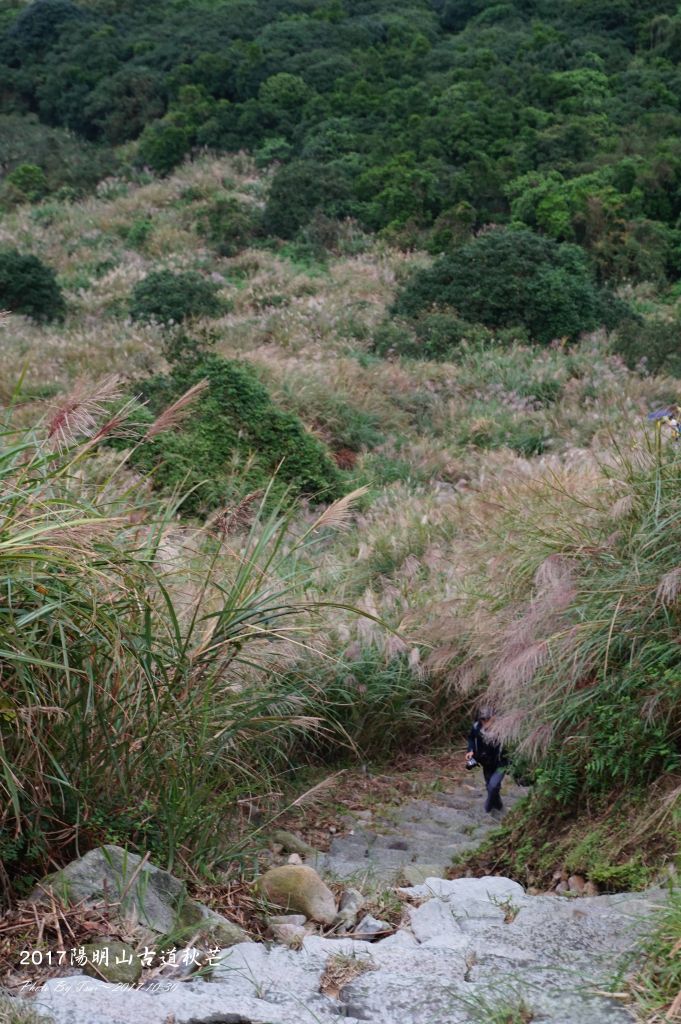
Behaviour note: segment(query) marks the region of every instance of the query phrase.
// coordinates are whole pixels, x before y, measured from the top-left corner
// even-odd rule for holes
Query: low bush
[[[173,272],[167,269],[152,273],[136,284],[131,294],[129,306],[130,314],[134,320],[157,322],[165,325],[178,324],[188,319],[204,316],[211,317],[219,315],[224,308],[218,295],[219,287],[195,271]]]
[[[604,324],[611,326],[623,317],[626,307],[605,294],[596,285],[587,257],[578,246],[557,243],[527,230],[497,229],[487,232],[436,261],[433,267],[416,271],[396,298],[393,313],[413,318],[432,307],[448,307],[469,323],[479,323],[495,330],[511,327],[524,327],[533,341],[544,343],[563,336],[573,340],[581,332]]]
[[[160,120],[147,125],[140,138],[138,148],[138,158],[140,163],[161,175],[169,174],[177,165],[181,163],[191,148],[191,134],[185,127]]]
[[[522,327],[508,328],[494,332],[480,323],[472,323],[451,312],[436,310],[424,314],[411,321],[405,320],[387,321],[378,328],[372,340],[372,350],[382,356],[404,356],[410,358],[438,361],[453,361],[459,357],[461,346],[509,345],[526,340],[527,334]]]
[[[53,270],[34,255],[20,253],[15,249],[0,250],[0,308],[28,316],[37,321],[50,321],[63,319],[66,309],[62,293]]]
[[[38,201],[44,197],[48,190],[48,183],[43,169],[35,164],[24,163],[20,165],[7,175],[6,182],[15,192],[20,199],[30,202]]]
[[[233,257],[250,245],[261,234],[261,217],[257,208],[243,203],[232,197],[216,199],[213,203],[200,211],[197,221],[199,231],[215,248],[222,257]]]
[[[163,435],[137,452],[135,461],[153,472],[154,484],[163,490],[189,492],[182,505],[184,513],[202,515],[267,486],[272,475],[276,475],[271,491],[271,496],[306,495],[318,501],[333,499],[340,493],[341,475],[325,446],[306,430],[298,417],[277,407],[251,366],[204,353],[192,358],[179,358],[169,375],[142,381],[139,386],[148,406],[145,414],[150,417],[202,380],[208,380],[208,387],[188,420],[176,431]]]
[[[681,317],[676,316],[668,320],[658,320],[652,319],[644,321],[631,318],[626,320],[618,329],[614,343],[614,351],[622,357],[629,368],[642,370],[647,373],[665,373],[674,376],[681,376]]]

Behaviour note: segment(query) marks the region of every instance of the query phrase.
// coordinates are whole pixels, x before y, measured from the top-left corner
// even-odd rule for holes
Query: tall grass
[[[8,423],[0,437],[0,557],[3,584],[0,599],[0,653],[3,681],[0,703],[0,850],[10,873],[32,862],[44,866],[102,838],[142,846],[170,866],[179,860],[209,863],[230,852],[223,826],[245,795],[268,788],[268,774],[281,771],[295,735],[321,726],[323,701],[311,713],[308,699],[277,684],[280,673],[301,650],[309,651],[325,605],[313,591],[314,546],[347,518],[353,495],[336,503],[304,529],[292,530],[290,515],[275,505],[229,509],[212,524],[198,529],[179,525],[174,515],[181,498],[158,505],[142,482],[127,471],[125,456],[99,452],[99,440],[125,428],[125,410],[115,409],[116,387],[87,390],[80,387],[36,430],[17,434]],[[146,435],[173,427],[181,410],[174,406]]]
[[[681,1020],[681,892],[677,889],[672,892],[669,903],[658,918],[655,929],[645,945],[643,961],[631,985],[634,995],[638,1019],[648,1024],[672,1024]]]
[[[599,460],[587,456],[572,464],[549,464],[508,480],[484,506],[485,522],[480,521],[469,548],[467,565],[454,619],[448,618],[449,633],[456,638],[433,657],[443,670],[444,686],[481,697],[498,706],[497,732],[540,763],[539,781],[556,799],[574,803],[593,794],[613,795],[624,787],[644,787],[660,776],[667,780],[663,814],[670,815],[681,792],[681,654],[678,639],[681,616],[681,515],[681,446],[657,432],[631,433],[614,441],[611,451]]]

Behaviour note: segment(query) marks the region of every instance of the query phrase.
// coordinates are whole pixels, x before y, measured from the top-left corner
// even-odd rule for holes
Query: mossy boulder
[[[230,921],[189,897],[185,883],[171,874],[149,863],[142,865],[142,857],[111,844],[93,850],[43,880],[33,893],[32,899],[38,903],[51,890],[67,902],[89,904],[104,901],[120,905],[120,913],[154,932],[175,937],[189,936],[198,932],[209,935],[224,947],[248,939],[246,933]]]
[[[285,830],[277,829],[272,834],[272,841],[281,844],[285,851],[289,853],[296,853],[304,857],[315,857],[318,851],[299,836]]]
[[[289,911],[300,913],[313,920],[326,925],[331,925],[336,918],[337,908],[334,895],[315,870],[305,865],[288,864],[272,868],[259,878],[256,885],[258,891],[270,905]]]
[[[85,973],[91,976],[111,983],[133,985],[138,982],[142,972],[141,959],[128,944],[115,940],[103,939],[83,946],[83,951],[87,959],[87,963],[83,969]]]

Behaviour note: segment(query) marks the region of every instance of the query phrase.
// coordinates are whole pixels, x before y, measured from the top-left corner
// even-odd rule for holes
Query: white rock
[[[308,934],[305,927],[301,925],[291,924],[275,924],[270,926],[272,933],[277,940],[288,946],[300,946],[303,940]]]
[[[291,914],[287,915],[272,915],[267,918],[267,922],[269,926],[276,925],[288,924],[297,925],[305,925],[307,920],[305,916],[301,914]]]
[[[368,941],[345,938],[326,938],[319,936],[308,936],[303,943],[303,951],[324,956],[339,954],[349,956],[371,953],[375,947]]]
[[[430,876],[424,884],[400,889],[398,891],[412,898],[426,898],[435,896],[447,901],[456,900],[463,903],[468,900],[488,901],[492,898],[498,900],[509,898],[517,899],[525,897],[525,891],[519,883],[507,878],[496,876],[484,876],[480,878],[464,878],[449,880]]]
[[[466,937],[448,904],[438,899],[432,899],[417,908],[409,908],[410,922],[412,931],[417,940],[422,944],[427,944],[454,949],[461,949],[467,946],[468,942]]]
[[[391,927],[388,922],[377,919],[370,914],[366,914],[362,919],[355,927],[354,932],[358,937],[371,936],[389,932],[391,931]]]

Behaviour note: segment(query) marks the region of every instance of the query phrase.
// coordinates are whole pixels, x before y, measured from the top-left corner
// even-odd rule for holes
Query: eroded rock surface
[[[481,1019],[479,1009],[524,1000],[544,1024],[624,1024],[631,1019],[625,1007],[602,994],[663,896],[662,891],[575,899],[551,895],[528,896],[517,883],[498,877],[448,881],[434,877],[404,893],[413,899],[404,928],[377,942],[307,936],[300,951],[257,943],[242,943],[220,952],[211,980],[193,979],[157,993],[127,990],[85,977],[56,979],[47,983],[35,1002],[59,1024],[159,1024],[169,1018],[177,1024],[207,1024],[214,1021],[248,1024],[337,1024],[339,1017],[349,1024],[474,1024]],[[373,969],[362,972],[342,988],[338,1000],[321,994],[320,987],[327,960],[337,956],[366,959]]]
[[[441,876],[453,853],[475,846],[495,822],[483,813],[480,786],[463,784],[455,791],[407,802],[401,807],[348,819],[349,833],[334,840],[330,852],[322,858],[330,877],[353,877],[359,890],[348,888],[338,913],[331,893],[323,917],[335,925],[335,934],[307,934],[302,920],[285,918],[282,925],[300,929],[294,949],[281,944],[241,943],[217,952],[210,978],[195,977],[153,990],[128,990],[86,977],[54,979],[46,984],[33,1004],[50,1015],[55,1024],[213,1024],[334,1024],[341,1019],[348,1024],[479,1024],[503,1006],[507,1012],[522,1001],[542,1024],[626,1024],[632,1020],[625,1005],[605,995],[665,896],[662,890],[620,895],[530,895],[516,881],[499,877],[445,879]],[[337,935],[342,928],[355,928],[372,881],[383,887],[394,886],[399,878],[412,884],[396,890],[405,903],[402,925],[393,934],[368,941]],[[507,785],[504,799],[508,807],[522,795],[522,791]],[[308,866],[284,865],[274,872],[301,872],[316,875]],[[331,994],[324,982],[331,974],[336,979]],[[285,906],[293,909],[286,892]]]
[[[454,791],[433,792],[428,798],[411,800],[396,808],[376,811],[368,821],[362,811],[345,817],[348,832],[333,839],[328,853],[317,855],[316,865],[319,870],[339,879],[356,879],[361,888],[363,883],[391,883],[404,878],[414,883],[430,876],[443,874],[455,855],[474,849],[488,832],[498,825],[498,820],[484,812],[481,778],[473,777],[471,781],[457,786]],[[510,809],[527,791],[508,781],[504,783],[503,794],[505,809]]]

